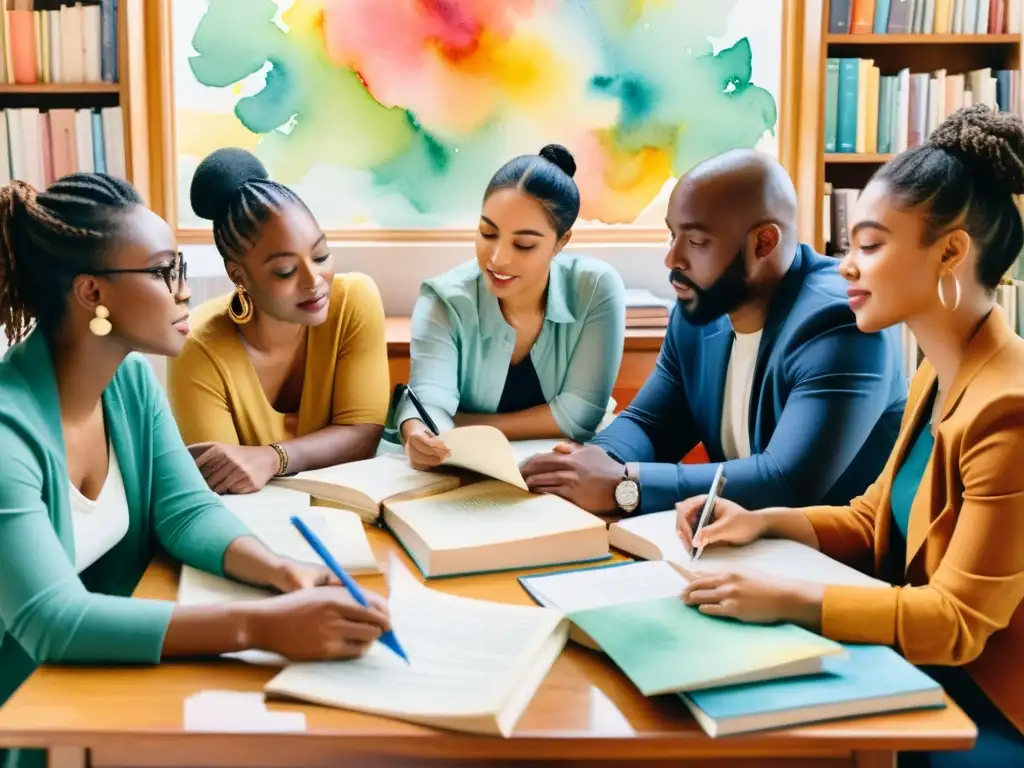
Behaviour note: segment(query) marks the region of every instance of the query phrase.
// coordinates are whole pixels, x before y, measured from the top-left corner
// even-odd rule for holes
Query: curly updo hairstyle
[[[263,226],[272,215],[281,213],[288,204],[297,205],[308,212],[308,208],[290,188],[270,179],[267,170],[259,159],[244,149],[230,147],[215,150],[200,163],[194,174],[190,189],[190,203],[195,214],[202,218],[212,221],[214,241],[222,257],[226,259],[238,257],[255,243]]]
[[[573,178],[576,168],[572,154],[564,146],[552,144],[546,146],[536,155],[521,155],[510,160],[494,174],[484,193],[484,202],[495,192],[502,189],[515,188],[535,199],[544,209],[559,238],[572,228],[578,216],[580,207],[580,192]]]
[[[994,111],[984,104],[958,109],[939,125],[925,144],[909,150],[892,159],[875,174],[874,180],[885,181],[896,205],[902,209],[921,209],[924,217],[924,241],[928,246],[950,230],[962,228],[969,234],[977,254],[977,275],[979,282],[993,292],[1024,247],[1024,229],[1014,196],[1024,194],[1024,124],[1018,115]]]
[[[105,268],[105,259],[122,226],[122,216],[128,208],[144,203],[137,190],[126,180],[100,173],[76,173],[60,178],[43,193],[24,181],[14,180],[0,188],[0,321],[9,344],[19,342],[36,322],[45,333],[53,333],[64,319],[68,295],[75,277]]]

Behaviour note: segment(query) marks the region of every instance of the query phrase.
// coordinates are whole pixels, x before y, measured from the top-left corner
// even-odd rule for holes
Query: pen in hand
[[[724,474],[724,464],[719,464],[717,468],[702,511],[692,531],[690,552],[691,562],[699,559],[704,549],[703,545],[698,548],[693,542],[698,532],[710,522],[718,495],[722,492],[726,481]]]
[[[406,385],[398,385],[403,387],[405,396],[406,394],[413,405],[424,424],[431,432],[434,436],[438,436],[440,431],[435,423],[427,411],[413,391]]]
[[[295,527],[306,540],[312,548],[350,593],[355,601],[364,607],[369,607],[369,604],[356,582],[348,575],[319,538],[298,516],[293,516],[289,519]],[[380,636],[380,641],[409,664],[409,659],[394,633],[389,630]]]

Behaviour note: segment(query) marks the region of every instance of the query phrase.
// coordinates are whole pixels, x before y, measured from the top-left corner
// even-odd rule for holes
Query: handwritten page
[[[284,486],[334,500],[376,508],[386,499],[396,496],[434,490],[441,490],[458,486],[458,480],[450,475],[419,471],[412,468],[403,454],[380,454],[373,458],[300,473],[291,478],[275,481]]]
[[[716,546],[705,548],[697,562],[691,560],[688,549],[684,547],[676,532],[676,512],[669,511],[640,516],[615,523],[609,528],[610,545],[631,552],[630,540],[641,539],[640,549],[647,550],[652,543],[659,552],[662,559],[679,567],[685,574],[721,570],[755,570],[763,573],[826,584],[885,587],[889,585],[830,558],[817,550],[794,541],[783,539],[762,539],[742,547]],[[648,557],[649,551],[635,553],[639,556]]]
[[[444,465],[463,468],[500,480],[523,490],[528,490],[519,468],[519,461],[508,440],[501,431],[491,426],[476,425],[456,428],[442,433],[441,438],[450,452],[449,458],[445,460]]]
[[[444,719],[490,715],[498,717],[522,679],[554,637],[564,645],[566,624],[562,613],[544,608],[508,605],[456,597],[423,586],[395,559],[389,569],[389,605],[395,634],[410,658],[408,664],[378,642],[361,660],[291,664],[266,685],[266,692],[323,704],[434,724]]]
[[[531,494],[498,481],[484,481],[436,496],[387,505],[389,512],[403,518],[431,550],[469,548],[556,534],[604,525],[599,519],[557,496]]]
[[[543,605],[569,613],[625,603],[665,597],[679,597],[687,582],[674,568],[664,561],[647,561],[603,567],[582,569],[521,578],[521,584]]]

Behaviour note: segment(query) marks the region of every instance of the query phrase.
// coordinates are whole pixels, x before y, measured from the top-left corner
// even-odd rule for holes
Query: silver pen
[[[700,516],[693,530],[693,538],[691,538],[690,556],[692,561],[698,560],[703,551],[703,546],[698,549],[694,546],[693,541],[698,533],[708,522],[715,505],[718,496],[722,491],[726,480],[724,476],[724,464],[719,464],[715,473],[713,481]]]

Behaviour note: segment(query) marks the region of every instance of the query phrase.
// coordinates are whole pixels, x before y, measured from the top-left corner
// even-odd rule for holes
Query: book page
[[[490,426],[479,425],[457,428],[443,432],[440,436],[450,452],[449,458],[444,461],[444,465],[467,469],[507,483],[526,491],[527,487],[519,469],[519,461],[508,440],[500,430]]]
[[[679,597],[687,581],[666,562],[654,561],[575,570],[521,578],[520,582],[540,604],[569,613],[618,604],[664,597]]]
[[[536,439],[530,440],[511,441],[510,445],[518,465],[520,465],[537,454],[551,452],[555,446],[566,441],[561,439]]]
[[[412,468],[404,454],[385,453],[373,458],[300,473],[292,477],[274,481],[287,487],[319,495],[316,486],[332,486],[345,491],[361,494],[371,501],[375,507],[388,498],[408,493],[456,487],[459,481],[448,474],[420,471]]]
[[[423,540],[431,550],[466,548],[527,539],[604,525],[598,518],[556,496],[531,494],[498,481],[485,481],[432,497],[389,504],[388,510],[405,521]]]
[[[291,664],[268,684],[266,691],[329,705],[408,718],[498,713],[537,654],[565,620],[560,612],[529,606],[515,606],[456,597],[423,586],[394,558],[389,570],[389,604],[394,633],[409,657],[408,664],[381,643],[375,643],[365,657],[353,661]]]
[[[794,541],[783,539],[761,539],[743,547],[721,546],[705,548],[697,562],[691,560],[688,549],[684,547],[676,532],[676,512],[670,511],[643,515],[613,524],[610,531],[610,539],[614,546],[621,548],[614,531],[617,526],[653,543],[660,549],[663,559],[678,566],[685,572],[700,572],[722,570],[755,570],[763,573],[826,584],[885,587],[890,585],[832,559],[817,550]]]
[[[219,497],[228,509],[244,520],[248,514],[260,514],[278,512],[290,514],[310,508],[311,502],[309,494],[282,487],[275,484],[269,484],[257,492],[246,494],[226,494]]]

